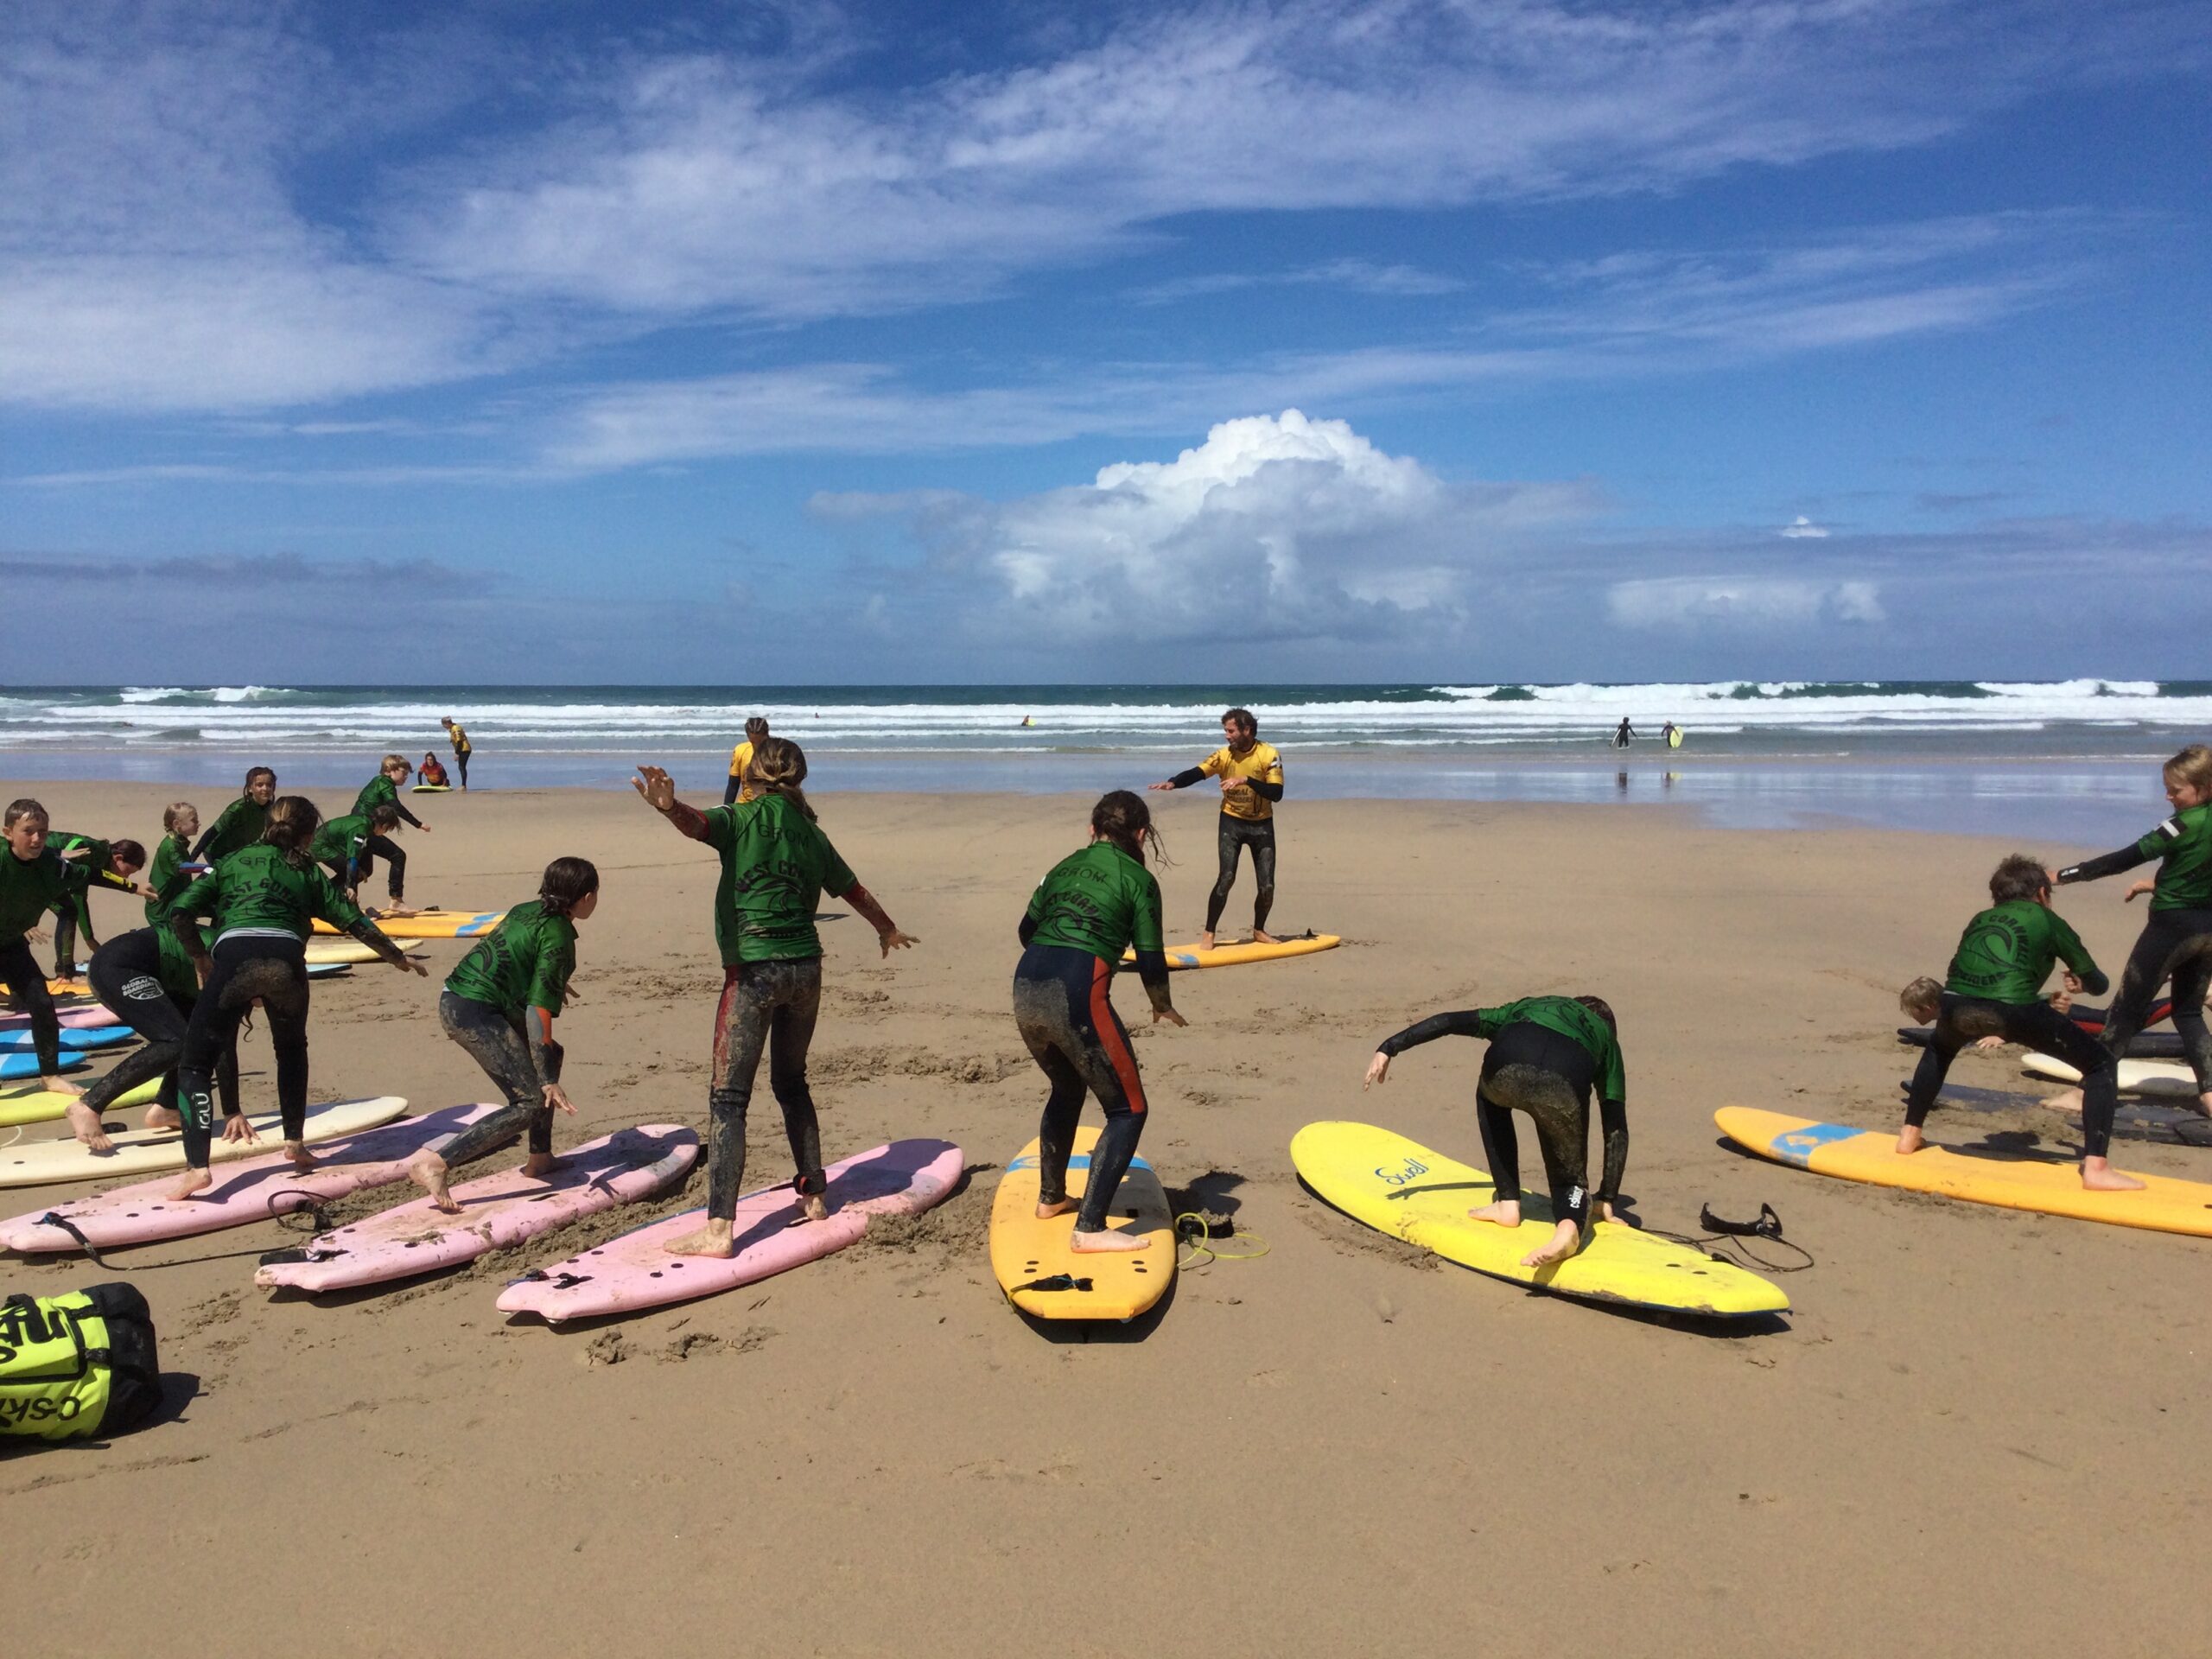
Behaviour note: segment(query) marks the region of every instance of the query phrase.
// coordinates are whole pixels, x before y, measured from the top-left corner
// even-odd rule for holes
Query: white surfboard
[[[95,1154],[72,1136],[14,1145],[0,1151],[0,1188],[143,1175],[183,1167],[186,1159],[180,1130],[110,1129],[113,1151]],[[376,1127],[404,1115],[408,1103],[404,1097],[383,1096],[309,1106],[305,1121],[304,1141],[312,1144]],[[223,1141],[219,1127],[212,1150],[212,1163],[266,1154],[281,1145],[281,1116],[274,1111],[247,1116],[262,1139],[259,1143]]]
[[[2199,1094],[2193,1071],[2187,1065],[2176,1062],[2126,1059],[2118,1062],[2118,1087],[2120,1092],[2155,1096],[2181,1095],[2193,1099]],[[2023,1071],[2036,1077],[2078,1084],[2082,1076],[2077,1069],[2058,1058],[2039,1053],[2030,1053],[2022,1059]]]

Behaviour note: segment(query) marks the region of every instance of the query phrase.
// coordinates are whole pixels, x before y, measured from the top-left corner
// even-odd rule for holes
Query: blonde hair
[[[291,865],[303,868],[308,861],[308,849],[321,822],[321,810],[307,798],[296,795],[276,798],[269,810],[261,840],[278,849]]]
[[[2166,780],[2183,783],[2206,796],[2212,797],[2212,747],[2196,743],[2183,748],[2163,765],[2162,773]]]
[[[747,778],[760,785],[763,791],[778,794],[788,800],[810,821],[815,821],[817,816],[807,801],[802,785],[807,775],[807,763],[800,746],[792,741],[772,736],[760,740],[747,769]]]
[[[179,801],[172,804],[164,810],[162,820],[165,833],[175,833],[184,814],[191,813],[196,820],[198,815],[196,806],[190,803]]]
[[[378,770],[385,771],[396,765],[411,776],[415,769],[404,755],[397,753],[386,753]]]
[[[1917,1020],[1927,1020],[1940,1006],[1944,986],[1931,976],[1923,976],[1910,982],[1899,994],[1899,1007]]]

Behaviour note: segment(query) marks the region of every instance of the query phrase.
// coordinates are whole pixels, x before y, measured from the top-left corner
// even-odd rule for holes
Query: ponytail
[[[1141,797],[1127,790],[1117,790],[1103,796],[1094,807],[1090,823],[1095,836],[1109,841],[1140,863],[1145,862],[1147,850],[1162,864],[1169,862],[1163,840],[1153,824],[1148,807]]]
[[[546,913],[563,917],[569,915],[576,904],[599,889],[599,874],[592,862],[578,856],[558,857],[547,866],[542,876],[538,900]]]
[[[808,773],[807,763],[800,746],[791,740],[770,736],[758,741],[746,775],[766,792],[782,796],[810,822],[817,821],[817,816],[806,799],[802,785]]]
[[[309,861],[308,849],[322,820],[319,810],[305,796],[278,797],[270,805],[260,840],[276,848],[294,868],[304,868]]]

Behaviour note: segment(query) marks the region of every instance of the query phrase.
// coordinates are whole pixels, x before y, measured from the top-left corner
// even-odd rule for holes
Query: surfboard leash
[[[1218,1249],[1214,1246],[1216,1224],[1199,1212],[1180,1212],[1173,1218],[1179,1250],[1188,1249],[1188,1256],[1179,1255],[1178,1271],[1189,1271],[1217,1261],[1253,1261],[1268,1254],[1270,1246],[1256,1234],[1237,1229],[1230,1222],[1224,1243],[1257,1247],[1249,1249]]]
[[[1700,1225],[1706,1230],[1702,1236],[1689,1236],[1654,1227],[1643,1230],[1695,1249],[1718,1261],[1771,1273],[1793,1273],[1816,1266],[1816,1258],[1806,1248],[1784,1236],[1782,1220],[1770,1205],[1762,1202],[1758,1217],[1739,1223],[1715,1216],[1708,1204],[1700,1207]],[[1802,1262],[1782,1265],[1767,1261],[1738,1240],[1757,1239],[1785,1247],[1804,1258]],[[1726,1249],[1710,1248],[1719,1243]]]

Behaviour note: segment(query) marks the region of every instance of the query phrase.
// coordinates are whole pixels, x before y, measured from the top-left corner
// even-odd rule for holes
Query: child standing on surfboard
[[[1149,786],[1153,791],[1171,791],[1190,786],[1210,776],[1218,778],[1223,805],[1217,828],[1218,874],[1209,899],[1206,923],[1199,942],[1201,949],[1212,949],[1219,921],[1234,884],[1242,849],[1250,848],[1255,879],[1253,941],[1262,944],[1277,942],[1265,929],[1274,895],[1276,850],[1273,811],[1284,795],[1284,772],[1279,751],[1258,741],[1256,719],[1248,709],[1232,708],[1220,717],[1226,744],[1198,766]]]
[[[2123,894],[2124,902],[2150,893],[2150,915],[2125,967],[2100,1039],[2115,1060],[2141,1028],[2160,984],[2172,982],[2172,1023],[2179,1033],[2198,1088],[2198,1109],[2212,1116],[2212,1039],[2203,1014],[2208,991],[2212,991],[2212,748],[2195,744],[2176,753],[2163,767],[2163,782],[2174,814],[2136,842],[2113,853],[2055,872],[2056,884],[2100,879],[2157,859],[2160,866],[2156,880],[2135,882]]]
[[[1478,1125],[1497,1200],[1468,1212],[1471,1219],[1491,1222],[1510,1230],[1521,1226],[1518,1145],[1512,1112],[1526,1111],[1535,1123],[1556,1224],[1552,1238],[1521,1259],[1525,1267],[1540,1268],[1568,1258],[1581,1247],[1592,1204],[1586,1177],[1590,1096],[1598,1094],[1604,1135],[1603,1169],[1594,1203],[1599,1219],[1613,1221],[1627,1154],[1624,1071],[1613,1011],[1600,997],[1527,997],[1499,1007],[1434,1014],[1383,1040],[1372,1058],[1364,1079],[1369,1086],[1386,1082],[1391,1060],[1403,1050],[1451,1033],[1488,1039],[1476,1096]]]
[[[306,1026],[310,998],[303,950],[315,917],[346,931],[402,970],[426,973],[340,893],[308,855],[321,815],[307,798],[291,795],[271,803],[260,842],[225,859],[178,894],[168,906],[166,922],[192,962],[201,988],[188,1026],[179,1064],[179,1102],[188,1170],[168,1194],[180,1201],[208,1186],[213,1126],[211,1069],[257,1000],[266,1014],[275,1054],[285,1154],[302,1169],[314,1166],[303,1140],[308,1077]],[[222,1133],[226,1140],[258,1140],[248,1119],[241,1113],[227,1116]],[[207,913],[220,918],[212,953],[202,937],[198,918]]]
[[[2109,983],[2073,929],[2050,908],[2052,875],[2037,859],[2015,854],[2000,861],[1988,881],[1993,906],[1976,914],[1963,931],[1943,984],[1924,976],[1904,988],[1899,1005],[1916,1019],[1936,1024],[1907,1091],[1905,1120],[1896,1150],[1907,1156],[1924,1147],[1923,1128],[1956,1052],[1968,1042],[1996,1037],[2058,1057],[2082,1071],[2084,1080],[2082,1184],[2089,1190],[2123,1191],[2141,1188],[2142,1182],[2111,1170],[2107,1155],[2117,1099],[2115,1058],[2044,995],[2043,987],[2056,963],[2065,963],[2063,998],[2083,989],[2101,994]]]
[[[564,1007],[575,963],[576,923],[588,919],[596,909],[600,879],[594,865],[582,858],[563,857],[545,868],[537,899],[510,908],[493,931],[476,944],[448,978],[439,1002],[439,1018],[446,1034],[474,1058],[505,1096],[507,1106],[461,1132],[443,1151],[426,1150],[410,1162],[408,1172],[441,1211],[461,1213],[448,1191],[448,1172],[509,1143],[527,1129],[526,1176],[543,1179],[556,1168],[551,1137],[553,1112],[575,1113],[559,1081],[563,1050],[553,1037],[553,1023]]]
[[[1147,850],[1162,850],[1145,803],[1134,792],[1116,790],[1101,798],[1090,815],[1090,843],[1057,863],[1039,885],[1018,927],[1024,950],[1014,980],[1014,1012],[1023,1041],[1052,1085],[1039,1127],[1039,1220],[1077,1211],[1071,1245],[1077,1252],[1135,1251],[1149,1247],[1147,1235],[1108,1228],[1110,1205],[1135,1154],[1147,1105],[1128,1034],[1109,997],[1111,978],[1125,950],[1133,947],[1155,1023],[1186,1024],[1173,1005],[1163,946],[1160,890],[1144,861]],[[1066,1172],[1086,1090],[1098,1098],[1107,1122],[1094,1148],[1081,1207],[1065,1195]]]
[[[726,973],[713,1046],[707,1219],[705,1226],[668,1244],[671,1254],[722,1257],[732,1255],[734,1212],[745,1166],[746,1116],[760,1059],[768,1052],[771,1090],[782,1110],[798,1172],[794,1185],[808,1219],[827,1218],[817,1117],[806,1078],[807,1056],[819,1010],[822,949],[812,916],[825,889],[851,906],[875,928],[882,956],[919,941],[899,930],[836,851],[804,795],[806,760],[798,743],[769,736],[757,745],[747,772],[760,791],[754,798],[702,811],[677,799],[666,771],[642,766],[632,786],[683,835],[716,849],[722,866],[715,898],[715,931]]]

